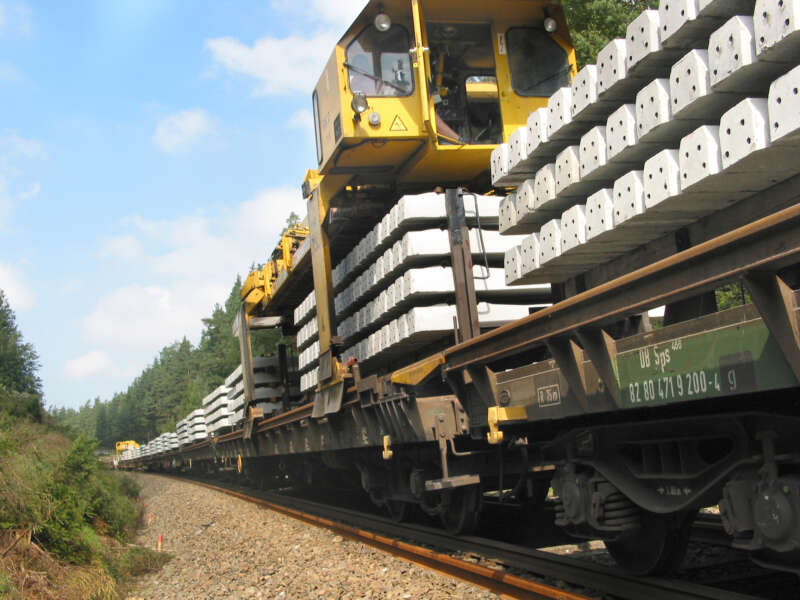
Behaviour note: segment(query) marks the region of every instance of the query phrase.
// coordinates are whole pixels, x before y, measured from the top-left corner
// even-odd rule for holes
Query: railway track
[[[414,523],[398,523],[386,517],[274,492],[267,492],[219,482],[214,483],[191,477],[181,477],[189,482],[222,492],[320,527],[325,527],[343,536],[366,544],[412,562],[484,588],[508,598],[578,600],[605,598],[639,600],[753,600],[773,596],[751,595],[713,586],[734,582],[736,586],[747,577],[763,577],[757,585],[770,586],[763,573],[748,575],[746,570],[733,569],[730,573],[704,577],[710,585],[681,580],[656,577],[639,578],[626,575],[608,566],[481,537],[451,535],[441,529]],[[486,557],[488,565],[474,562],[474,557]]]

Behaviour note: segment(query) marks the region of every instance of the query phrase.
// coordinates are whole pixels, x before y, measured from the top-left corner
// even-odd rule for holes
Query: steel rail
[[[573,585],[631,600],[755,600],[755,597],[687,582],[654,577],[638,579],[602,565],[480,537],[451,535],[442,530],[422,525],[395,522],[388,518],[281,494],[220,486],[188,477],[190,482],[253,502],[312,524],[332,529],[348,537],[374,546],[432,569],[442,571],[442,564],[458,570],[442,572],[514,598],[539,598],[582,599],[586,596],[470,563],[439,552],[395,539],[404,538],[452,552],[467,552],[497,560],[508,566],[539,576],[561,580]],[[499,583],[511,586],[515,593],[494,587]],[[463,576],[458,572],[466,568]]]
[[[527,350],[554,336],[564,335],[584,327],[598,327],[653,307],[696,295],[728,280],[743,276],[749,271],[776,270],[800,260],[800,204],[796,204],[590,289],[516,321],[449,348],[444,352],[447,371],[484,364]]]

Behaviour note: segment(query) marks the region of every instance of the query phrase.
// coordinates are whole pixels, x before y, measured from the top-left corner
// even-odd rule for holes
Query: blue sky
[[[237,1],[90,0],[69,2],[0,1],[0,288],[6,292],[24,336],[40,353],[46,404],[76,407],[96,395],[104,399],[125,388],[163,346],[185,335],[196,343],[201,329],[200,319],[226,297],[236,275],[267,255],[290,211],[306,214],[298,189],[306,169],[315,165],[309,95],[335,42],[363,5],[363,0],[291,2],[287,0]]]

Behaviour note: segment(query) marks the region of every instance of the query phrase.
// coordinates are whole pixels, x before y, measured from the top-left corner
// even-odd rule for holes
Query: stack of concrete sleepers
[[[176,433],[172,432],[166,432],[168,433],[163,433],[152,440],[147,445],[149,455],[150,454],[162,454],[173,450],[178,447],[178,438]]]
[[[180,446],[185,446],[191,443],[188,428],[188,418],[185,418],[177,422],[176,427],[176,433],[178,438],[178,442]]]
[[[281,382],[278,355],[272,356],[259,356],[253,357],[253,364],[256,406],[262,409],[265,416],[269,416],[282,408],[283,395],[284,391]],[[244,382],[242,376],[241,364],[225,379],[225,385],[228,389],[227,398],[227,407],[230,424],[235,426],[244,419]],[[290,384],[289,397],[296,398],[300,393],[298,382],[298,360],[296,356],[288,356]]]
[[[207,432],[204,409],[200,408],[193,411],[186,416],[188,435],[190,443],[196,443],[207,438]]]
[[[171,451],[177,449],[179,446],[178,436],[176,432],[168,432],[163,434],[164,446],[166,451]]]
[[[338,334],[347,350],[345,355],[364,361],[393,354],[452,334],[453,320],[451,315],[434,330],[423,326],[426,313],[440,317],[451,310],[456,298],[450,262],[450,251],[444,193],[427,193],[401,197],[359,244],[337,264],[333,271],[334,299]],[[522,240],[500,236],[497,230],[499,217],[497,197],[465,194],[464,202],[471,252],[475,264],[476,292],[488,318],[504,321],[528,314],[528,306],[549,302],[549,285],[532,285],[519,288],[506,287],[502,266],[505,252]],[[301,391],[316,386],[319,351],[316,319],[311,318],[313,299],[308,299],[295,310],[295,323],[299,326],[297,342],[300,353]],[[412,314],[410,327],[397,323],[400,318],[406,323],[408,314]]]
[[[230,413],[228,409],[228,398],[229,388],[223,385],[216,388],[202,400],[203,408],[207,431],[209,436],[214,437],[220,429],[225,429],[233,425],[230,421]]]
[[[645,11],[630,24],[625,40],[614,40],[598,54],[597,64],[583,68],[571,85],[550,98],[549,108],[532,115],[525,132],[526,150],[519,155],[498,148],[491,163],[495,185],[517,187],[500,204],[500,231],[506,234],[529,234],[505,255],[506,281],[514,285],[567,279],[800,173],[800,164],[788,149],[799,144],[800,122],[800,0],[662,0],[658,11]],[[564,97],[573,99],[569,115],[564,112]],[[581,116],[606,117],[599,125]]]

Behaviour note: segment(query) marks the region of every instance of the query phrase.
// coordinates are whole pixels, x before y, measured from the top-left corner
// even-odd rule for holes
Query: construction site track
[[[218,481],[213,483],[193,477],[181,476],[180,479],[245,500],[313,525],[326,528],[349,539],[360,542],[416,564],[473,584],[508,598],[531,599],[588,600],[606,597],[635,600],[756,600],[760,597],[676,579],[630,576],[606,566],[481,537],[452,535],[440,529],[419,524],[399,523],[385,517],[269,491],[256,490]],[[520,576],[455,557],[447,552],[483,557],[526,574]],[[581,591],[570,591],[547,582],[562,582]],[[537,581],[528,577],[542,578],[547,581]]]

